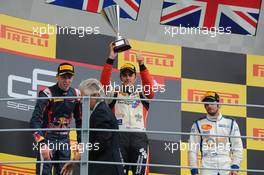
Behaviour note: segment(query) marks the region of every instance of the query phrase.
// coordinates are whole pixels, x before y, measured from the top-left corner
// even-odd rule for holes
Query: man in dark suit
[[[89,142],[93,145],[95,149],[89,150],[89,160],[94,161],[100,161],[119,162],[120,164],[122,158],[119,147],[119,138],[117,132],[110,132],[90,131],[90,137]],[[103,99],[98,99],[90,98],[90,108],[91,112],[90,121],[90,128],[113,129],[117,129],[118,131],[118,126],[116,118],[114,114],[106,103]],[[95,164],[89,163],[89,175],[124,175],[124,170],[122,165]],[[81,96],[94,96],[103,97],[105,93],[104,92],[101,84],[98,80],[94,79],[88,79],[81,82],[80,86]],[[73,163],[67,163],[64,167],[62,171],[62,175],[67,175],[72,173]]]

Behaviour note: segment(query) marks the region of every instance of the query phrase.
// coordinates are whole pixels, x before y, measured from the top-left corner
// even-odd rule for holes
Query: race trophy
[[[127,39],[123,38],[120,34],[120,18],[119,20],[120,14],[120,10],[119,5],[113,5],[105,8],[101,11],[101,13],[104,17],[108,23],[114,31],[116,34],[116,41],[113,42],[114,46],[114,52],[122,52],[127,50],[131,48],[131,47]]]

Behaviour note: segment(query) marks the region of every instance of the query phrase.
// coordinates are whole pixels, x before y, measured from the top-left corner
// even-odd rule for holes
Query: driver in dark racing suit
[[[32,117],[30,121],[30,127],[35,129],[42,128],[69,128],[72,118],[75,118],[76,128],[81,128],[81,104],[79,99],[63,99],[59,97],[76,96],[79,96],[79,91],[76,89],[70,87],[73,79],[74,72],[74,68],[71,64],[67,63],[63,63],[58,66],[57,80],[58,80],[56,85],[47,88],[39,92],[39,97],[58,97],[54,99],[38,99]],[[57,130],[55,131],[37,131],[33,134],[36,142],[39,148],[37,158],[38,161],[48,160],[70,160],[71,156],[70,142],[69,137],[69,131]],[[53,164],[49,163],[37,163],[36,168],[36,175],[52,175],[52,165],[54,168],[54,173],[59,175],[64,163],[57,163]],[[79,144],[81,139],[79,130],[77,133],[77,140]]]

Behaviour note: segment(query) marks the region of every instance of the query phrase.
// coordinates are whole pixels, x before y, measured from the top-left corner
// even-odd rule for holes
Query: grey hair
[[[97,79],[91,78],[86,80],[85,80],[80,83],[79,87],[80,91],[82,91],[84,94],[81,95],[88,96],[94,96],[95,94],[99,96],[100,97],[105,97],[105,93],[102,85]],[[97,101],[105,101],[102,99],[97,99]]]

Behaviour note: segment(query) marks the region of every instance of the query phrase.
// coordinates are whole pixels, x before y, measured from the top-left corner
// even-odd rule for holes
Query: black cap
[[[66,74],[69,74],[74,75],[74,66],[72,64],[68,63],[64,62],[66,63],[62,63],[58,66],[57,70],[57,74],[58,76]]]
[[[214,101],[219,102],[220,101],[220,97],[219,96],[216,92],[211,91],[207,91],[202,100],[202,102],[216,102]]]

